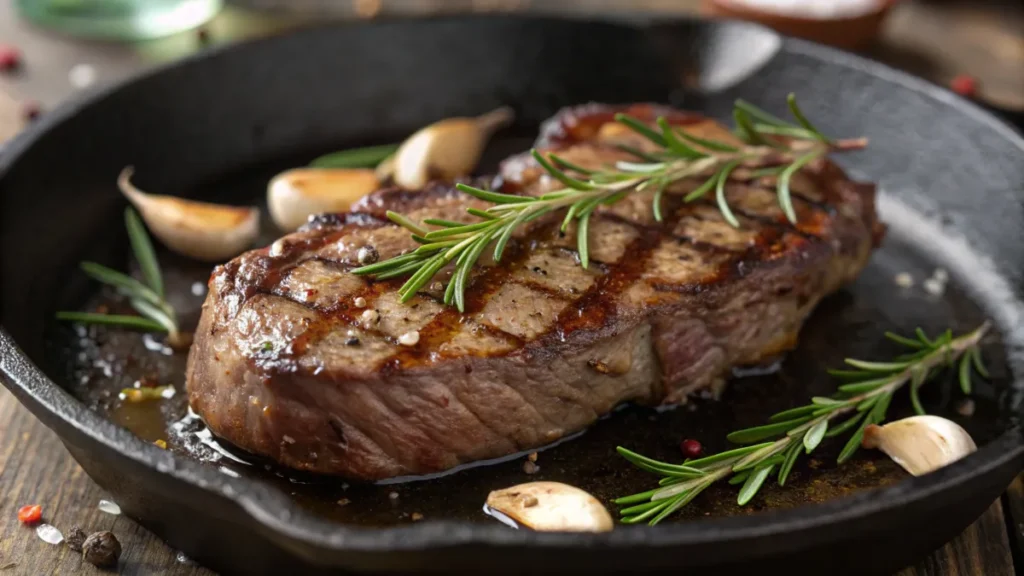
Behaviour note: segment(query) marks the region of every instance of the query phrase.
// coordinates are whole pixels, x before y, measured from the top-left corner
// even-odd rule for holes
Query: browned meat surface
[[[591,219],[591,269],[579,267],[573,230],[560,235],[555,221],[540,221],[516,237],[499,266],[484,258],[468,288],[465,315],[439,302],[448,269],[411,302],[400,304],[395,293],[402,281],[372,282],[351,274],[360,248],[372,246],[383,260],[415,247],[407,232],[384,220],[385,209],[403,212],[418,221],[430,217],[464,221],[466,205],[486,205],[442,184],[417,192],[383,190],[366,198],[349,214],[324,216],[267,248],[251,251],[214,270],[186,376],[190,402],[215,434],[243,448],[295,468],[365,480],[429,473],[544,445],[588,426],[622,402],[678,403],[692,392],[719,384],[732,366],[760,362],[793,347],[802,322],[821,298],[857,276],[884,231],[875,218],[874,186],[850,182],[837,166],[820,161],[793,180],[799,225],[789,226],[779,208],[771,179],[731,182],[726,194],[743,227],[729,227],[711,201],[683,205],[679,199],[701,180],[681,182],[670,190],[663,224],[653,219],[650,194],[636,193]],[[544,125],[538,146],[559,149],[565,158],[590,168],[628,157],[612,143],[644,144],[611,121],[611,108],[591,105],[565,111]],[[555,186],[525,154],[506,160],[496,182],[507,190],[536,195]],[[720,138],[732,137],[717,124],[674,111],[672,121]],[[646,120],[666,111],[636,104],[629,112]],[[399,337],[414,331],[420,338],[413,346],[400,344]]]

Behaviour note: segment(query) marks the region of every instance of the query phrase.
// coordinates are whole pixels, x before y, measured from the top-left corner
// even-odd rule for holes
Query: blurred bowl
[[[744,3],[740,0],[702,0],[702,11],[706,16],[752,21],[766,26],[786,35],[797,37],[849,50],[859,50],[868,46],[879,34],[883,23],[892,8],[899,0],[878,0],[877,7],[868,12],[852,16],[818,17],[775,12]]]

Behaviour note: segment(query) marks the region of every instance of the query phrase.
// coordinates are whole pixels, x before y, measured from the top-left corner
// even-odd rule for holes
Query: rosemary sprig
[[[825,439],[854,430],[837,458],[840,465],[848,460],[860,446],[865,430],[869,425],[884,422],[892,396],[908,382],[912,404],[919,415],[924,413],[917,395],[918,388],[946,368],[957,367],[961,388],[966,395],[971,389],[972,371],[988,377],[978,345],[991,326],[986,322],[975,330],[955,338],[949,330],[933,341],[919,328],[914,339],[887,332],[888,338],[910,350],[890,362],[873,362],[851,359],[845,361],[852,370],[829,370],[831,374],[843,382],[833,397],[814,397],[809,404],[783,411],[772,416],[767,424],[734,432],[727,437],[730,442],[745,446],[717,454],[676,464],[665,463],[642,456],[622,447],[617,448],[618,453],[640,468],[661,476],[659,488],[614,500],[624,507],[620,512],[622,522],[630,524],[644,522],[654,525],[675,512],[715,482],[728,478],[730,484],[742,484],[738,497],[739,506],[748,503],[770,477],[774,476],[780,486],[784,485],[794,464],[800,453],[809,454]]]
[[[91,278],[113,287],[121,294],[127,297],[131,305],[141,316],[63,311],[57,313],[57,319],[80,323],[107,324],[152,331],[168,332],[168,341],[173,346],[188,340],[188,335],[181,332],[175,312],[165,298],[162,274],[151,242],[144,225],[135,210],[128,206],[125,212],[125,223],[133,253],[140,266],[145,283],[125,274],[94,262],[81,262],[80,267]]]
[[[564,209],[561,228],[564,232],[573,221],[577,222],[577,249],[582,267],[589,267],[589,219],[600,206],[614,204],[635,191],[653,190],[653,213],[659,222],[663,217],[661,204],[666,187],[685,178],[706,178],[705,182],[684,198],[685,202],[694,202],[714,190],[716,202],[726,221],[736,228],[741,225],[726,202],[725,186],[731,174],[740,166],[776,167],[778,202],[789,221],[796,223],[789,182],[804,165],[833,151],[859,149],[867,143],[863,140],[832,140],[824,136],[804,116],[791,93],[787,101],[796,123],[785,122],[744,101],[736,101],[734,112],[738,133],[745,144],[741,146],[694,136],[660,116],[653,127],[629,115],[617,114],[616,120],[654,144],[658,150],[642,152],[626,146],[620,147],[638,158],[635,162],[623,161],[601,169],[586,169],[549,152],[546,156],[533,149],[532,155],[544,170],[564,187],[536,197],[505,194],[457,183],[457,189],[494,205],[485,210],[467,209],[467,213],[478,221],[465,223],[437,220],[418,222],[389,211],[388,218],[410,231],[420,247],[385,261],[354,269],[354,273],[383,279],[410,276],[399,291],[402,301],[408,301],[444,267],[454,262],[454,271],[444,295],[444,303],[465,311],[464,293],[470,271],[484,251],[493,246],[494,261],[499,261],[513,233],[527,223]]]

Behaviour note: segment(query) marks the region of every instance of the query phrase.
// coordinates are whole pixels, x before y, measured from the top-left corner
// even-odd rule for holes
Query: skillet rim
[[[21,350],[6,330],[0,325],[0,379],[15,396],[63,440],[76,433],[144,467],[225,499],[255,522],[257,530],[288,538],[299,544],[350,552],[405,552],[472,544],[500,546],[633,548],[639,546],[657,547],[729,542],[823,528],[893,510],[931,498],[935,494],[953,490],[1015,460],[1024,461],[1024,432],[1016,424],[970,455],[935,472],[830,501],[779,510],[768,510],[747,516],[721,517],[651,527],[635,526],[600,534],[550,533],[510,530],[503,525],[444,520],[382,528],[366,528],[330,521],[300,507],[278,489],[254,479],[229,477],[210,467],[153,446],[90,409],[49,378]],[[445,14],[424,17],[387,19],[374,22],[325,22],[250,41],[218,46],[153,68],[112,84],[86,91],[45,115],[5,144],[0,155],[0,182],[21,155],[61,123],[96,102],[131,85],[196,62],[247,49],[251,45],[285,41],[311,31],[349,26],[384,26],[435,21],[514,19],[525,21],[582,21],[634,26],[628,15],[618,14],[600,18],[538,14],[531,15]],[[791,52],[816,59],[828,65],[856,69],[940,102],[998,133],[1024,157],[1024,136],[976,104],[936,84],[863,57],[807,41],[784,37],[777,53]],[[686,23],[704,27],[740,27],[769,31],[761,26],[744,22],[645,17],[640,20],[655,27]],[[1003,331],[1009,359],[1014,358],[1013,332]],[[1024,389],[1024,374],[1014,374],[1012,385]],[[819,533],[826,541],[836,537]]]

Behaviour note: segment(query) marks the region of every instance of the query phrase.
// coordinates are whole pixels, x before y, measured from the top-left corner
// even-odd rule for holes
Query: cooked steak
[[[731,228],[712,201],[683,204],[681,197],[701,183],[700,178],[677,183],[664,200],[665,222],[653,218],[651,194],[638,192],[597,212],[590,222],[590,268],[581,268],[575,248],[575,231],[558,232],[559,219],[539,220],[517,234],[499,265],[483,257],[468,287],[465,314],[440,303],[447,268],[408,303],[400,303],[396,292],[402,280],[374,282],[351,273],[361,259],[386,259],[416,247],[407,231],[386,221],[385,210],[399,211],[418,221],[428,217],[466,221],[465,207],[488,205],[441,183],[415,192],[387,188],[365,198],[350,213],[322,216],[266,248],[249,252],[214,270],[188,365],[189,402],[215,434],[244,449],[295,468],[365,480],[439,472],[461,464],[539,447],[586,427],[624,401],[657,405],[683,402],[689,393],[721,384],[732,366],[764,362],[793,347],[803,320],[821,298],[857,276],[885,230],[876,220],[873,185],[851,182],[835,164],[819,160],[797,175],[792,184],[799,225],[789,225],[778,206],[773,180],[738,171],[726,194],[742,227]],[[544,125],[538,147],[558,150],[565,159],[587,167],[634,158],[614,144],[644,146],[646,142],[612,121],[613,107],[593,105],[565,110]],[[511,193],[537,195],[557,186],[527,154],[507,159],[491,185]],[[713,121],[648,105],[633,105],[628,113],[650,121],[661,113],[695,133],[731,140],[731,134]]]

